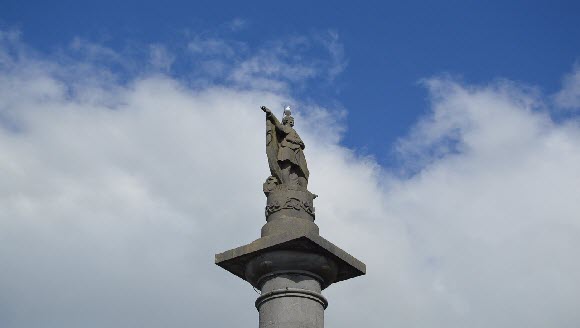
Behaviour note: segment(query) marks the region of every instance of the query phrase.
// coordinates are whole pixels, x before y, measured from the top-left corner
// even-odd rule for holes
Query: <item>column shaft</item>
[[[262,295],[256,300],[256,306],[259,312],[259,328],[324,328],[324,310],[327,305],[327,300],[320,294],[321,289],[320,282],[308,275],[296,274],[282,274],[274,275],[265,281],[262,288]]]

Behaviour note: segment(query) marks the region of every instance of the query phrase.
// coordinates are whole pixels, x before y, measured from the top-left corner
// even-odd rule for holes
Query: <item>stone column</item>
[[[365,274],[366,268],[364,264],[320,236],[318,227],[314,222],[314,208],[312,203],[315,196],[308,191],[286,190],[279,190],[268,193],[266,212],[267,223],[262,227],[261,238],[247,245],[216,255],[216,264],[245,280],[261,291],[261,296],[257,299],[255,304],[259,314],[259,328],[324,328],[324,311],[329,304],[321,292],[333,283]]]
[[[319,282],[305,275],[278,275],[269,279],[264,285],[262,289],[262,295],[256,301],[256,306],[259,312],[259,328],[292,328],[296,327],[311,328],[324,328],[324,310],[328,304],[325,298],[322,296]]]
[[[321,291],[334,283],[366,274],[366,265],[320,236],[318,226],[314,223],[315,213],[313,202],[317,196],[307,190],[309,173],[303,151],[305,146],[298,134],[293,128],[294,122],[288,106],[284,110],[285,116],[281,124],[269,109],[262,105],[261,109],[266,113],[266,153],[271,174],[263,185],[263,190],[267,198],[265,213],[267,223],[261,228],[261,237],[249,244],[215,255],[215,263],[235,275],[250,283],[253,287],[261,290],[261,295],[256,301],[255,305],[259,312],[259,328],[324,328],[324,311],[328,304]]]
[[[330,282],[335,280],[338,268],[335,262],[327,256],[301,251],[290,250],[274,250],[255,257],[246,266],[245,278],[253,285],[261,289],[261,296],[257,299],[255,304],[260,314],[260,328],[289,328],[293,327],[310,328],[322,328],[324,321],[324,310],[328,304],[327,300],[321,293],[322,289],[328,286]]]
[[[328,302],[321,293],[322,289],[328,286],[336,278],[337,266],[330,258],[310,252],[291,250],[275,250],[256,257],[247,264],[245,276],[247,280],[261,290],[261,295],[256,301],[256,307],[260,314],[260,328],[289,328],[293,327],[314,328],[324,328],[324,309],[328,306]],[[266,222],[261,232],[262,237],[288,232],[312,234],[318,235],[319,231],[318,227],[314,222],[313,194],[307,191],[285,190],[268,192],[266,211]]]

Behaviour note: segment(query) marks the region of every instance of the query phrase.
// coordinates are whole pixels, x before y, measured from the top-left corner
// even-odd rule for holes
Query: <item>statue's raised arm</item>
[[[293,127],[294,125],[294,119],[291,115],[290,107],[286,107],[284,111],[284,117],[281,124],[268,107],[262,106],[261,108],[266,114],[266,149],[271,175],[264,185],[264,191],[268,192],[277,186],[292,190],[302,190],[306,192],[309,175],[306,160],[303,151],[305,145]]]
[[[284,127],[284,126],[271,111],[271,110],[264,106],[260,107],[266,114],[266,119],[270,121],[278,131],[278,132],[285,133],[285,131],[288,131],[288,129]]]

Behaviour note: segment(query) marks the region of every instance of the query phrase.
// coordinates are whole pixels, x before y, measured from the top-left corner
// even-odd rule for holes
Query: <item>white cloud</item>
[[[329,53],[330,57],[330,63],[328,71],[328,79],[331,80],[335,79],[339,74],[343,72],[346,67],[348,62],[345,56],[344,50],[344,46],[339,40],[339,35],[336,31],[330,30],[325,33],[320,34],[319,37],[321,41],[327,49]]]
[[[563,108],[572,109],[580,109],[580,65],[576,64],[573,69],[573,71],[565,76],[563,80],[563,84],[562,89],[555,96],[555,100],[557,105]]]
[[[195,56],[194,61],[198,63],[199,70],[211,78],[221,78],[238,87],[279,92],[288,92],[292,87],[299,88],[304,88],[307,83],[317,79],[321,79],[327,82],[331,81],[344,70],[347,64],[344,54],[344,50],[337,33],[330,30],[325,33],[316,33],[308,37],[301,36],[287,37],[278,40],[270,41],[253,48],[248,43],[205,34],[192,36],[186,48]],[[315,51],[314,57],[310,53]]]
[[[415,250],[414,254],[423,267],[414,278],[426,284],[425,289],[433,301],[423,326],[507,327],[511,326],[544,327],[548,326],[571,327],[578,325],[580,318],[574,308],[579,301],[580,265],[571,259],[576,248],[580,246],[580,229],[578,188],[580,181],[580,125],[574,119],[560,124],[552,121],[534,92],[504,83],[481,87],[466,87],[450,80],[431,80],[429,85],[433,100],[433,113],[418,124],[415,131],[403,143],[402,151],[435,148],[443,140],[453,140],[454,151],[436,152],[414,176],[397,182],[386,198],[387,212],[405,222]]]
[[[117,52],[110,48],[97,43],[92,42],[76,37],[78,38],[74,38],[70,45],[70,48],[75,51],[81,53],[81,55],[92,61],[102,61],[123,62],[124,60]]]
[[[245,29],[249,24],[249,22],[245,19],[238,17],[227,23],[226,25],[231,31],[236,32]]]
[[[25,51],[6,51],[5,39],[0,54],[0,145],[0,264],[0,327],[195,327],[254,326],[258,323],[253,301],[257,296],[249,285],[214,265],[213,254],[257,239],[264,220],[261,184],[268,173],[264,150],[264,117],[258,106],[298,102],[282,92],[211,85],[195,89],[165,75],[144,75],[124,85],[108,75],[85,73],[106,68],[81,62],[84,71],[34,57]],[[550,120],[539,95],[507,82],[472,88],[444,78],[427,82],[433,101],[432,110],[398,146],[405,158],[420,160],[409,177],[394,175],[369,158],[360,158],[339,144],[341,125],[327,110],[303,103],[295,125],[307,144],[306,154],[312,174],[310,187],[320,197],[316,200],[317,220],[323,235],[367,263],[369,275],[329,287],[325,292],[331,303],[326,313],[327,326],[404,327],[577,327],[580,321],[576,308],[580,301],[580,266],[575,259],[580,243],[579,197],[580,126],[573,118],[558,124]],[[277,81],[281,75],[275,74],[277,57],[249,75]]]
[[[150,45],[150,62],[154,69],[160,70],[164,72],[169,72],[173,63],[175,59],[175,56],[168,52],[165,46],[158,44]]]
[[[231,58],[240,52],[245,51],[246,46],[243,42],[229,41],[212,37],[208,37],[204,38],[197,36],[188,42],[188,50],[195,54],[199,54],[213,56],[218,56],[227,58]]]

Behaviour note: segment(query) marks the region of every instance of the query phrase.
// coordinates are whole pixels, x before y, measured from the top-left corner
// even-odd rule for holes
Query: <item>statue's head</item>
[[[285,125],[289,124],[292,128],[294,125],[294,119],[291,115],[291,110],[290,106],[286,106],[284,109],[284,113],[285,117],[282,119],[282,123]]]
[[[292,128],[294,125],[294,118],[291,116],[285,116],[282,121],[283,124],[286,125],[290,125]]]

